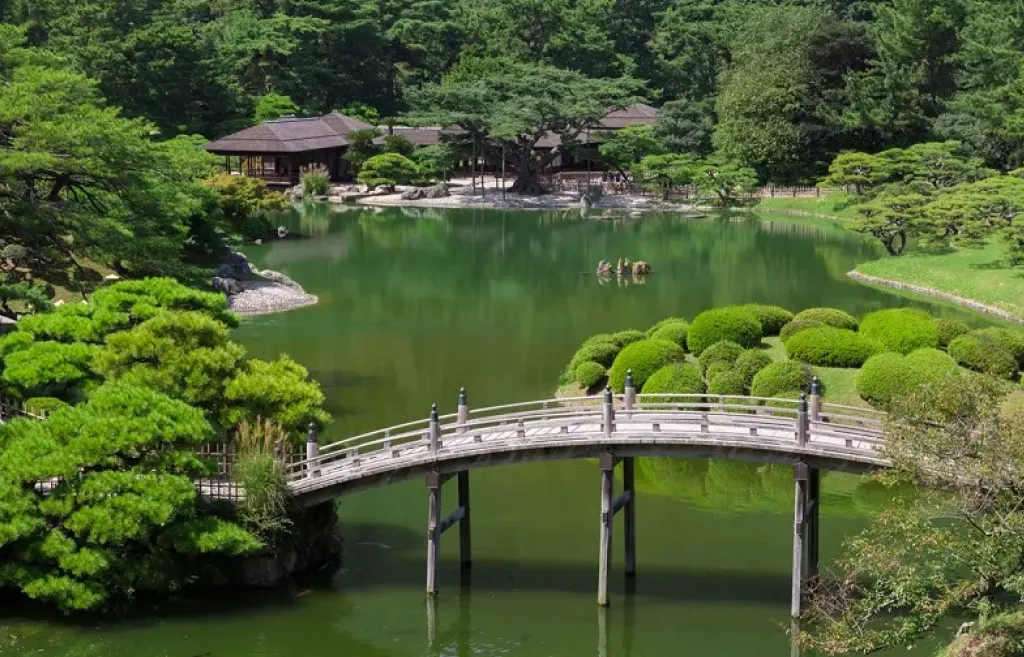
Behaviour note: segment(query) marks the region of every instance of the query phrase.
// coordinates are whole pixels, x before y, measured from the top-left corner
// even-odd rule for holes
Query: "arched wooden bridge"
[[[320,446],[311,427],[305,459],[289,464],[289,483],[296,502],[305,505],[318,503],[343,494],[424,475],[429,490],[427,592],[435,595],[440,534],[457,523],[460,528],[460,550],[463,568],[471,564],[469,470],[479,467],[549,459],[597,457],[601,474],[601,527],[598,602],[607,605],[613,516],[621,509],[625,512],[626,575],[635,574],[635,494],[633,457],[641,456],[714,457],[793,464],[795,476],[793,584],[792,612],[799,616],[804,578],[817,575],[820,469],[865,472],[888,465],[881,452],[883,413],[870,409],[822,403],[817,379],[811,386],[811,395],[800,400],[731,396],[635,394],[630,375],[624,394],[542,400],[477,409],[469,408],[465,390],[460,392],[457,413],[439,416],[435,405],[429,417]],[[445,519],[440,516],[442,485],[457,475],[459,508]],[[623,464],[623,493],[614,497],[614,467]]]

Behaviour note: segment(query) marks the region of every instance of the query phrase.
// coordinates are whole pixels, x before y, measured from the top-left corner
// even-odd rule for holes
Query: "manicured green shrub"
[[[808,319],[815,320],[821,322],[826,325],[856,331],[858,327],[858,322],[853,316],[846,312],[835,308],[819,308],[821,307],[803,310],[795,316],[795,320]]]
[[[604,377],[607,370],[605,366],[593,361],[587,361],[582,363],[575,368],[575,380],[582,388],[589,389],[595,385]]]
[[[718,395],[742,395],[745,391],[745,384],[742,374],[734,370],[730,370],[717,374],[709,380],[708,393]]]
[[[751,385],[751,397],[774,397],[781,393],[792,390],[806,390],[810,383],[812,375],[810,367],[801,363],[788,361],[770,364],[755,375]]]
[[[677,317],[668,317],[656,323],[647,330],[645,334],[649,337],[652,337],[654,333],[667,324],[682,323],[689,326],[689,322],[683,318]]]
[[[1018,368],[1024,367],[1024,333],[1012,329],[996,327],[990,327],[969,332],[972,335],[976,335],[984,340],[988,340],[998,345],[1012,354],[1018,364]]]
[[[685,360],[685,353],[677,344],[668,341],[662,340],[645,339],[625,347],[615,359],[609,372],[609,382],[615,392],[620,393],[624,392],[627,371],[632,369],[636,390],[642,390],[648,378],[662,368],[674,362],[679,362]]]
[[[666,323],[662,325],[655,331],[649,334],[652,339],[662,339],[671,341],[685,349],[687,345],[687,337],[689,326],[687,322],[679,321]]]
[[[708,310],[699,314],[691,325],[687,337],[689,350],[699,356],[710,346],[724,340],[734,342],[745,348],[754,348],[760,345],[762,334],[760,323],[751,312],[739,307],[725,307]]]
[[[646,382],[643,389],[643,394],[665,394],[669,393],[686,394],[700,394],[704,392],[704,384],[698,369],[692,365],[677,363],[673,363],[658,370]]]
[[[923,348],[937,348],[940,343],[938,324],[934,317],[922,310],[909,308],[896,308],[872,312],[865,316],[861,322],[859,332],[863,335],[873,339],[883,345],[889,350],[904,354]]]
[[[817,320],[807,319],[795,319],[784,326],[781,330],[779,336],[783,343],[787,342],[789,338],[798,333],[805,330],[826,326],[824,323]]]
[[[759,304],[747,304],[741,307],[752,313],[762,325],[762,336],[777,336],[785,325],[794,319],[793,313],[779,306]]]
[[[621,350],[616,344],[609,342],[592,342],[588,341],[575,353],[570,361],[570,368],[574,373],[579,364],[590,361],[596,362],[605,367],[610,367]]]
[[[773,362],[771,358],[767,353],[758,349],[745,350],[736,360],[733,369],[741,374],[746,386],[750,386],[755,375]]]
[[[726,361],[716,361],[709,364],[711,365],[703,372],[705,381],[709,381],[716,376],[722,373],[730,371],[734,368],[732,365]]]
[[[873,339],[852,331],[825,326],[802,331],[792,336],[785,344],[787,355],[792,359],[818,366],[851,368],[861,366],[870,356],[883,351],[883,347]]]
[[[958,363],[966,368],[1001,378],[1010,379],[1014,378],[1018,369],[1017,362],[1012,353],[986,336],[973,333],[969,333],[958,337],[951,342],[948,347],[948,353]]]
[[[644,332],[633,329],[628,329],[612,334],[612,341],[621,348],[638,341],[645,339],[646,336]]]
[[[888,352],[876,355],[869,359],[857,374],[855,381],[856,390],[859,396],[872,403],[884,407],[912,393],[921,385],[934,382],[957,371],[956,362],[947,354],[936,349],[925,348],[904,356],[898,353]]]
[[[939,347],[946,348],[952,340],[970,331],[970,327],[965,323],[955,319],[941,317],[936,319],[939,336]]]
[[[726,363],[731,367],[744,350],[743,346],[731,341],[720,341],[704,350],[699,359],[700,366],[702,373],[706,373],[710,365],[717,362],[722,362]]]

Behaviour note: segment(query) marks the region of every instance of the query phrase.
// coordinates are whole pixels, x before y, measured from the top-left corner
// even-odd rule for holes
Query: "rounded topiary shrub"
[[[876,341],[859,333],[848,330],[824,326],[799,332],[791,337],[785,344],[787,354],[791,359],[819,366],[849,368],[861,366],[866,360],[875,354],[883,351],[883,347]]]
[[[708,389],[708,394],[721,395],[740,395],[744,394],[746,385],[741,374],[734,370],[729,370],[717,374],[709,380]]]
[[[665,366],[685,359],[685,352],[675,343],[664,340],[645,339],[625,347],[615,359],[609,371],[609,383],[615,392],[620,393],[624,392],[627,371],[632,369],[635,387],[638,391],[642,390],[648,378]]]
[[[659,339],[668,340],[675,343],[685,350],[687,343],[687,336],[689,325],[685,321],[680,320],[662,324],[657,330],[650,334],[651,339]]]
[[[853,316],[846,312],[835,308],[825,308],[821,307],[803,310],[795,316],[796,320],[806,319],[818,321],[826,325],[856,331],[858,327],[858,322]]]
[[[974,335],[984,340],[990,341],[998,345],[1013,355],[1019,367],[1024,366],[1024,333],[1012,329],[996,327],[991,327],[972,331],[968,334]]]
[[[646,338],[646,334],[641,331],[633,329],[629,329],[612,334],[612,341],[620,347],[624,347],[635,342],[637,342]]]
[[[936,323],[939,336],[939,346],[945,348],[956,338],[970,331],[970,327],[962,321],[954,319],[941,317],[936,319]]]
[[[937,348],[940,344],[938,323],[932,316],[923,310],[908,308],[898,308],[877,311],[867,314],[861,322],[859,330],[861,334],[873,339],[885,346],[889,350],[904,354],[923,348]]]
[[[763,351],[756,349],[744,351],[736,360],[734,364],[733,369],[742,375],[745,385],[749,386],[752,382],[755,375],[773,362],[770,356]]]
[[[783,392],[794,390],[804,390],[809,386],[812,376],[811,368],[801,363],[790,361],[771,363],[756,374],[752,381],[750,394],[755,397],[774,397]]]
[[[693,365],[674,363],[660,369],[649,378],[644,386],[643,394],[702,394],[704,390],[704,384],[699,371]]]
[[[761,324],[763,336],[777,336],[785,325],[794,319],[793,313],[779,306],[759,304],[747,304],[741,307],[752,313]]]
[[[740,345],[731,341],[722,341],[712,345],[703,351],[699,359],[700,366],[702,373],[706,373],[708,369],[713,363],[722,362],[727,364],[731,367],[740,355],[744,352],[744,348]]]
[[[807,319],[795,319],[784,326],[781,330],[779,336],[784,343],[795,334],[805,330],[826,326],[827,325],[817,320]]]
[[[573,356],[570,362],[570,367],[574,373],[579,364],[590,361],[598,363],[605,367],[609,367],[615,360],[621,350],[619,346],[611,342],[592,342],[588,339]]]
[[[577,366],[574,373],[575,380],[582,388],[589,389],[596,385],[605,375],[606,371],[605,366],[593,361],[586,361]]]
[[[877,405],[888,406],[898,399],[904,398],[915,391],[921,385],[934,382],[957,371],[956,362],[947,354],[937,349],[927,348],[915,351],[906,356],[891,352],[879,354],[869,359],[857,374],[855,381],[856,391],[860,397]]]
[[[716,361],[711,363],[710,363],[706,370],[703,371],[705,381],[709,381],[716,376],[722,373],[733,370],[733,366],[729,363],[725,361]]]
[[[689,350],[699,357],[704,350],[718,342],[725,341],[735,342],[745,348],[753,348],[759,346],[762,335],[760,323],[752,313],[740,307],[725,307],[704,311],[698,315],[690,326],[687,339]]]
[[[667,324],[674,323],[682,323],[689,326],[689,322],[683,318],[677,317],[668,317],[656,323],[648,329],[646,333],[647,337],[652,337],[654,333]]]
[[[958,363],[966,368],[1001,378],[1012,379],[1016,374],[1018,367],[1017,362],[1012,353],[993,341],[977,334],[970,333],[960,336],[950,342],[947,350],[950,356]]]

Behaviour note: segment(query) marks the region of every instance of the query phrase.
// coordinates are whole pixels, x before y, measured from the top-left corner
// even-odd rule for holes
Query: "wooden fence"
[[[600,188],[602,194],[617,195],[660,195],[660,192],[650,192],[621,174],[613,172],[560,172],[549,177],[546,181],[550,189],[562,192],[580,193]],[[748,200],[766,198],[818,198],[830,195],[838,190],[807,186],[762,186],[748,193],[740,195],[741,199]],[[670,188],[668,198],[675,200],[687,200],[705,196],[693,185],[681,185]]]

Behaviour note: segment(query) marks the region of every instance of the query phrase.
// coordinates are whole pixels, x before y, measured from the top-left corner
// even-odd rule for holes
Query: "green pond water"
[[[721,461],[643,459],[638,462],[638,571],[634,593],[627,595],[621,565],[621,535],[617,535],[612,605],[603,619],[596,605],[599,474],[592,461],[564,461],[483,469],[472,472],[474,563],[471,582],[460,582],[456,535],[445,535],[435,622],[429,625],[424,593],[426,489],[418,480],[347,496],[338,507],[347,544],[344,569],[323,581],[277,592],[177,601],[129,620],[85,623],[7,613],[0,621],[0,654],[115,657],[261,657],[474,655],[547,657],[684,655],[738,657],[786,656],[793,474],[788,468]],[[248,252],[259,265],[283,271],[320,297],[319,305],[290,313],[246,319],[236,334],[252,355],[269,358],[287,352],[321,381],[336,422],[325,431],[325,440],[426,416],[432,401],[451,412],[461,385],[476,406],[550,397],[560,372],[580,341],[592,333],[645,327],[668,315],[691,317],[708,307],[745,302],[776,303],[795,309],[828,304],[859,314],[883,307],[916,304],[977,323],[985,320],[951,307],[930,305],[854,283],[844,275],[857,263],[880,256],[874,245],[825,222],[751,216],[690,220],[665,214],[629,221],[585,221],[578,212],[513,212],[457,210],[336,210],[312,205],[281,220],[306,237],[252,247]],[[823,479],[823,559],[836,554],[844,537],[860,529],[885,493],[869,480],[829,472]],[[645,284],[601,283],[592,272],[598,260],[624,256],[649,261],[655,271]],[[454,506],[454,489],[446,490],[445,513]]]

